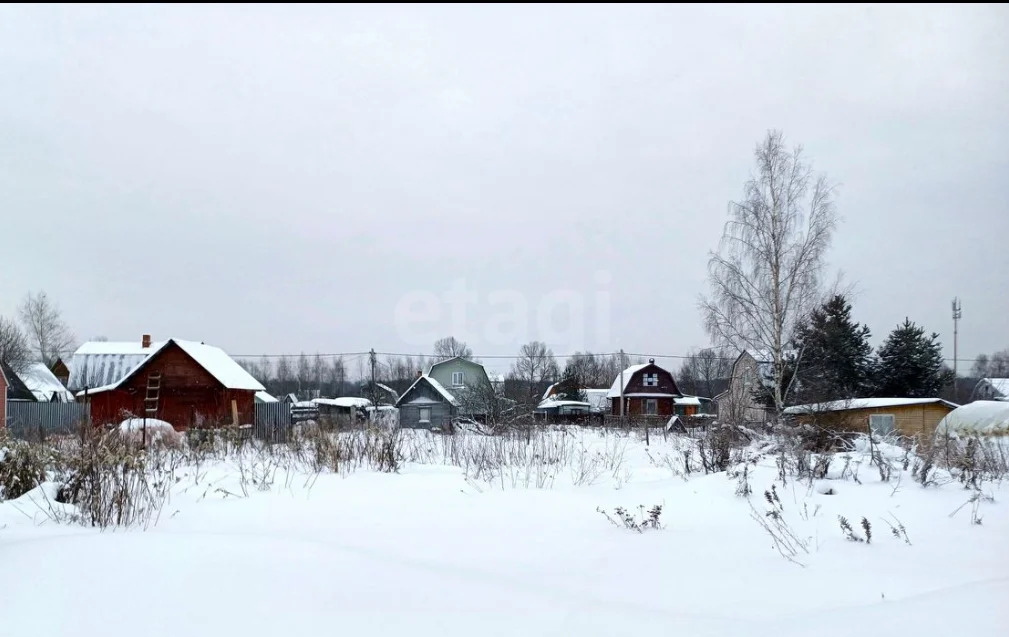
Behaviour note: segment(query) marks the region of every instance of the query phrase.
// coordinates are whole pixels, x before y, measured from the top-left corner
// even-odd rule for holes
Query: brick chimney
[[[143,335],[142,336],[142,348],[149,348],[151,345],[151,337],[149,334],[145,334]]]
[[[416,377],[419,378],[423,376],[423,372],[420,370],[418,370],[416,374]]]

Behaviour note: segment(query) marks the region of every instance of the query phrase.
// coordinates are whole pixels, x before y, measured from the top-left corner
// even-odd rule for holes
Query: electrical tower
[[[954,324],[954,357],[953,366],[954,376],[953,380],[954,398],[954,402],[958,402],[957,385],[958,347],[958,323],[962,316],[961,304],[958,298],[955,297],[952,302],[952,316]]]

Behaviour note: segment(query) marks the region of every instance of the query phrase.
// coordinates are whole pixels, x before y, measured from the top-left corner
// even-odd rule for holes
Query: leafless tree
[[[814,175],[810,166],[803,160],[801,148],[787,149],[781,132],[771,130],[755,151],[757,174],[745,184],[743,201],[729,203],[729,217],[717,252],[712,253],[709,262],[710,295],[701,302],[707,330],[715,342],[739,350],[766,352],[773,363],[773,399],[776,415],[782,412],[790,388],[785,381],[785,356],[797,325],[821,299],[821,277],[824,266],[824,255],[830,244],[836,220],[833,190],[825,175]]]
[[[331,390],[335,396],[342,396],[344,391],[344,387],[346,379],[346,368],[342,357],[335,357],[330,366],[328,372],[328,380]]]
[[[524,401],[527,405],[533,405],[538,403],[538,399],[551,381],[558,379],[559,370],[552,351],[541,341],[532,341],[522,346],[520,350],[520,356],[513,365],[511,372],[512,377],[522,383],[526,389]]]
[[[458,341],[454,336],[450,336],[437,340],[434,345],[434,357],[439,361],[459,357],[466,359],[472,359],[474,353],[464,342]]]
[[[568,359],[565,366],[564,375],[577,380],[578,385],[583,388],[607,388],[611,385],[616,374],[611,372],[604,357],[595,355],[590,352],[577,352]]]
[[[28,293],[18,310],[20,319],[36,359],[49,366],[61,355],[67,354],[73,349],[74,335],[65,322],[57,305],[51,301],[44,290],[37,293]]]
[[[283,386],[285,391],[287,386],[294,380],[294,373],[290,359],[286,356],[282,356],[278,360],[276,367],[276,372],[275,377],[279,386]]]
[[[15,322],[0,316],[0,360],[8,364],[17,372],[21,372],[31,362],[31,348],[25,335]],[[0,401],[4,397],[0,396]]]
[[[981,354],[977,356],[971,370],[972,376],[978,378],[1000,378],[1009,377],[1009,348],[989,355],[985,354]]]
[[[698,351],[690,353],[680,369],[677,381],[682,390],[707,397],[713,397],[715,393],[716,382],[729,377],[731,373],[731,360],[725,352],[716,348],[704,348]]]

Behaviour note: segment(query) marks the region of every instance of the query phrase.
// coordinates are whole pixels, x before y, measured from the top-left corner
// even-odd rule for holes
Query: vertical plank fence
[[[292,421],[291,404],[280,402],[274,403],[256,403],[254,407],[254,418],[253,435],[258,439],[270,443],[279,443],[286,442],[290,439],[292,427]]]
[[[7,429],[13,437],[25,440],[39,441],[51,436],[79,434],[82,426],[90,425],[90,405],[82,403],[66,403],[13,401],[7,403]]]

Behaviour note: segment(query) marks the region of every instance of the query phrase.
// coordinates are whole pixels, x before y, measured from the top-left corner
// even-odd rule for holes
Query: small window
[[[431,407],[423,407],[419,409],[419,422],[422,424],[429,424],[431,420]]]
[[[464,372],[452,372],[452,386],[457,387],[463,386],[464,380]]]
[[[869,423],[871,432],[876,435],[885,436],[893,433],[895,428],[895,418],[893,414],[874,414],[869,416]]]
[[[645,374],[643,378],[643,382],[644,386],[649,387],[658,387],[658,373],[652,373],[650,374]]]
[[[657,399],[646,399],[644,403],[645,411],[645,415],[658,415]]]

